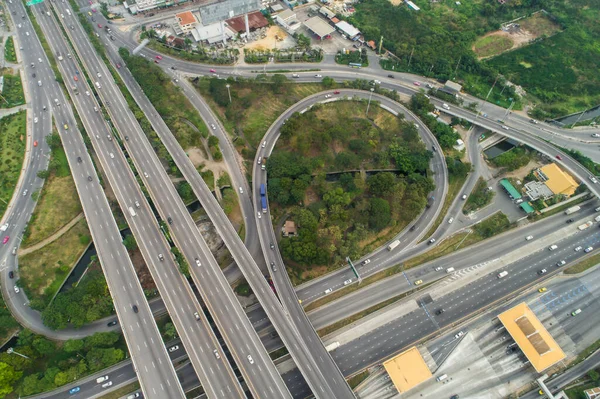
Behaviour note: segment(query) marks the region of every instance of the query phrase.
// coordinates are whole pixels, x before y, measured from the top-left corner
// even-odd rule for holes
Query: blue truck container
[[[261,184],[260,187],[260,193],[261,197],[265,197],[266,195],[266,189],[265,184]]]
[[[267,212],[267,201],[265,196],[262,196],[261,199],[262,208],[262,212],[265,213]]]

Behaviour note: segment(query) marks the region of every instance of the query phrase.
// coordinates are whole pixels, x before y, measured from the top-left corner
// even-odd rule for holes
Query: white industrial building
[[[359,36],[360,35],[360,31],[352,25],[345,21],[340,21],[340,22],[336,24],[336,28],[349,39],[353,40]]]
[[[301,25],[299,21],[296,16],[296,13],[290,9],[286,9],[286,10],[276,15],[275,18],[276,22],[284,28],[288,33],[293,34]]]

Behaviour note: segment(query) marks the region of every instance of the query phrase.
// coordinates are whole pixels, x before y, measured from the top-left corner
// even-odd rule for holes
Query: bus
[[[362,66],[362,64],[360,63],[348,63],[349,67],[354,68],[361,68]]]

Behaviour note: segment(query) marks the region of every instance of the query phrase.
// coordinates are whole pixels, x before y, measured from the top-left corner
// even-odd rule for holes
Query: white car
[[[265,148],[266,147],[266,143],[268,142],[264,141],[262,144],[262,148]]]
[[[599,182],[598,181],[594,176],[589,176],[590,181],[595,184]]]
[[[527,242],[528,241],[533,239],[533,237],[534,236],[530,235],[526,237]]]
[[[96,379],[96,383],[101,383],[108,380],[109,378],[109,376],[107,375],[105,376],[99,377]]]
[[[348,284],[352,283],[352,279],[347,279],[349,280],[345,280],[343,284],[345,285],[343,286],[350,285]]]
[[[19,287],[15,285],[14,288],[15,293],[19,293],[20,291]]]
[[[436,267],[434,270],[437,271],[442,271],[443,269],[443,267],[441,266]]]
[[[577,246],[574,250],[577,252],[581,251],[582,250],[582,246]]]
[[[325,294],[328,294],[332,292],[332,288],[329,288],[325,290]]]
[[[464,335],[464,332],[463,331],[459,331],[456,335],[455,333],[455,338],[457,339]]]
[[[175,345],[171,347],[167,350],[170,352],[173,352],[179,349],[179,346],[177,345]]]
[[[201,265],[201,263],[199,259],[197,257],[195,260],[197,266],[200,267]]]
[[[241,187],[239,187],[239,190],[240,194],[243,194],[243,188]]]
[[[254,361],[251,355],[248,355],[247,358],[250,364],[254,364]]]
[[[38,58],[38,62],[41,63],[42,63],[42,59],[40,58]]]
[[[216,358],[216,359],[220,359],[220,355],[217,349],[214,349],[213,352]]]
[[[592,137],[596,138],[600,138],[600,134],[596,133],[594,133],[593,132]]]
[[[322,78],[322,75],[321,74],[317,74],[316,73],[315,78]]]
[[[103,384],[102,383],[102,388],[106,388],[112,386],[113,384],[113,382],[111,381],[109,381],[107,382]]]
[[[34,123],[38,123],[39,120],[38,117],[35,117],[34,119]]]
[[[369,259],[367,259],[363,261],[362,264],[365,265],[370,263],[372,261]]]
[[[508,129],[510,128],[504,125],[500,126],[502,127],[502,129],[506,130],[510,130]]]
[[[467,195],[465,194],[462,195],[462,200],[466,200],[467,199]]]
[[[88,96],[90,96],[90,92],[89,91],[85,91],[85,94]]]
[[[110,156],[113,160],[114,158],[114,154],[112,153],[110,153]]]
[[[6,224],[5,224],[1,226],[0,227],[0,231],[6,231],[8,229],[9,225],[7,222]]]
[[[28,31],[26,31],[26,35],[29,36],[30,35]]]
[[[325,97],[326,98],[330,98],[333,97],[329,94],[326,94]]]
[[[216,126],[215,125],[211,123],[211,128],[214,130],[216,130]]]
[[[101,78],[101,76],[100,72],[97,72],[97,77],[100,78]]]
[[[256,213],[258,214],[257,215],[258,219],[261,219],[262,216],[260,211]]]
[[[451,216],[448,220],[448,223],[451,224],[453,222],[454,218],[452,217]]]

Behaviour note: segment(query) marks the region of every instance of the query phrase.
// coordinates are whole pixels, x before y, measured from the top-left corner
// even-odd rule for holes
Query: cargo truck
[[[398,240],[396,240],[392,242],[387,246],[388,251],[392,251],[395,248],[400,244],[400,241]]]
[[[496,276],[500,279],[508,275],[508,272],[507,271],[503,271],[501,272]]]
[[[265,184],[261,184],[260,187],[260,193],[261,197],[264,197],[266,195],[266,191]]]
[[[261,199],[262,208],[262,212],[265,213],[267,212],[267,201],[265,196],[262,196]]]
[[[578,226],[578,228],[581,232],[582,231],[592,226],[593,224],[592,220]]]
[[[261,170],[266,170],[266,165],[268,157],[263,157],[262,160],[261,166]]]
[[[568,208],[565,212],[566,215],[569,215],[578,211],[581,209],[580,206],[575,206]]]

